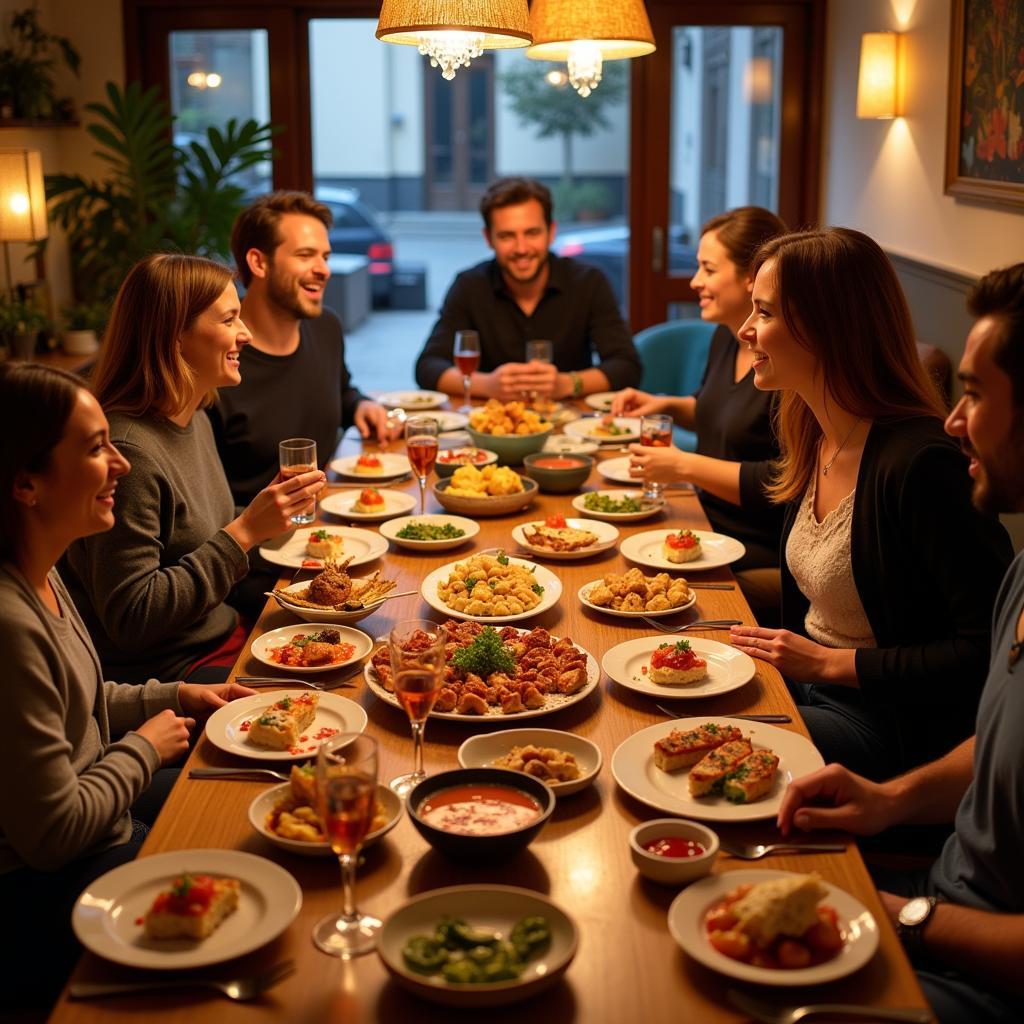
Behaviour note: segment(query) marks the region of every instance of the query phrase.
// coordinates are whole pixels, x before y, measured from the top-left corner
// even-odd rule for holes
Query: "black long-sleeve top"
[[[617,307],[610,285],[600,269],[552,253],[549,257],[549,276],[545,291],[531,316],[524,313],[508,290],[495,260],[487,260],[457,275],[444,300],[440,314],[416,363],[416,380],[420,387],[434,388],[444,371],[454,365],[453,352],[455,332],[470,328],[480,333],[481,357],[479,369],[487,373],[506,363],[525,361],[525,342],[534,338],[553,341],[554,363],[561,372],[578,371],[595,365],[604,372],[613,391],[640,384],[641,363],[630,334]]]
[[[855,663],[861,692],[870,706],[890,710],[899,724],[907,755],[923,760],[940,755],[974,732],[975,715],[988,667],[992,615],[996,595],[1013,555],[1009,538],[998,520],[981,514],[971,503],[972,485],[962,452],[937,417],[922,416],[874,422],[868,434],[859,470],[851,526],[851,560],[854,582],[878,646],[856,650]],[[781,558],[783,626],[805,636],[804,620],[810,604]],[[741,496],[745,508],[770,507],[763,488],[770,470],[766,463],[745,463],[741,468]],[[787,504],[780,549],[783,554],[800,502]]]

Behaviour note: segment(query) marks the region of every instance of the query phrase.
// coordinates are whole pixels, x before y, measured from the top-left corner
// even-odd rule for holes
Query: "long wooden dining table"
[[[528,849],[502,864],[476,866],[451,862],[427,845],[406,815],[384,839],[366,851],[356,887],[360,909],[384,919],[409,898],[434,888],[466,884],[505,884],[539,891],[567,911],[579,926],[579,950],[563,980],[528,1003],[479,1011],[491,1022],[673,1022],[682,1020],[711,1024],[749,1020],[726,999],[728,988],[743,988],[777,1003],[852,1002],[869,1006],[928,1006],[852,838],[817,834],[812,838],[849,840],[844,853],[772,855],[754,865],[721,853],[713,870],[723,872],[753,867],[811,872],[853,895],[874,915],[880,934],[879,950],[866,966],[840,981],[797,990],[743,985],[698,964],[680,949],[666,927],[667,912],[678,891],[641,878],[629,857],[628,834],[641,821],[666,815],[627,796],[612,779],[610,762],[617,747],[638,730],[670,719],[655,707],[656,699],[631,691],[605,677],[585,700],[525,723],[512,717],[427,722],[424,764],[428,774],[458,766],[456,751],[465,739],[481,731],[528,725],[571,731],[596,743],[605,762],[593,786],[559,801],[550,821]],[[375,953],[346,962],[320,953],[310,937],[314,922],[341,906],[340,874],[333,858],[298,857],[264,840],[248,822],[248,806],[269,782],[190,779],[183,770],[139,856],[195,848],[219,848],[258,854],[290,871],[302,888],[302,910],[281,936],[257,952],[203,972],[215,977],[237,977],[292,957],[296,972],[252,1002],[235,1003],[196,988],[76,1001],[64,991],[50,1018],[55,1024],[140,1020],[194,1024],[275,1021],[309,1024],[468,1020],[470,1014],[421,1001],[393,981]],[[415,595],[390,601],[356,627],[381,638],[397,620],[418,617],[440,618],[418,595],[423,577],[440,565],[498,545],[515,551],[511,531],[515,523],[572,511],[570,495],[540,494],[530,507],[512,515],[479,519],[480,534],[459,549],[433,555],[392,548],[373,568]],[[654,632],[646,622],[591,612],[576,597],[581,584],[629,566],[617,548],[580,561],[543,561],[560,578],[563,591],[557,605],[519,625],[546,627],[555,636],[569,636],[598,659],[615,644]],[[698,700],[665,700],[681,717],[760,713],[788,713],[793,732],[808,735],[780,674],[760,660],[753,681],[725,695]],[[385,781],[411,768],[413,749],[407,715],[375,696],[357,672],[336,692],[362,704],[380,751],[380,778]],[[653,519],[620,525],[621,538],[656,528],[709,528],[694,492],[669,491],[667,507]],[[697,605],[664,621],[673,626],[698,619],[753,619],[741,590],[697,590]],[[235,667],[235,674],[268,674],[250,652],[253,637],[298,620],[270,600]],[[779,839],[773,819],[740,824],[712,823],[721,836],[748,843]],[[86,952],[72,981],[132,979],[137,974]],[[244,762],[216,748],[203,735],[196,744],[186,767],[239,766]],[[728,567],[690,575],[694,581],[733,582]],[[340,455],[362,450],[357,438],[344,438]],[[611,487],[594,472],[583,490]],[[690,633],[728,643],[727,631]],[[418,496],[416,481],[396,485]],[[443,511],[428,493],[428,511]]]

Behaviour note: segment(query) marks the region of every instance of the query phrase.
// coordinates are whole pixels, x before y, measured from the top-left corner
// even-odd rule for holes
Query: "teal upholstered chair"
[[[641,389],[654,394],[667,394],[681,396],[691,394],[699,387],[705,370],[711,338],[717,325],[697,319],[680,319],[654,325],[637,333],[634,339],[643,367]],[[694,451],[696,444],[696,434],[676,427],[674,438],[676,445],[685,450]]]

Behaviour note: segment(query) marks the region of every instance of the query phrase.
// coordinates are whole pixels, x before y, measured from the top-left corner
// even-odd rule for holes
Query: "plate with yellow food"
[[[427,604],[437,611],[455,618],[487,623],[509,623],[522,620],[542,613],[555,605],[561,596],[562,586],[559,577],[544,567],[500,552],[496,554],[478,554],[459,562],[448,563],[430,573],[422,582],[421,593]]]
[[[387,541],[378,534],[368,530],[352,527],[330,525],[323,527],[302,528],[268,541],[259,548],[260,555],[270,563],[290,568],[302,568],[321,569],[329,562],[347,561],[348,567],[355,567],[376,560],[388,551]]]
[[[624,573],[609,572],[603,577],[584,584],[578,591],[578,598],[584,606],[594,611],[627,618],[669,616],[692,607],[698,598],[682,577],[670,577],[666,572],[648,576],[635,567]]]
[[[341,476],[353,479],[384,480],[406,475],[412,472],[411,464],[405,454],[371,451],[355,456],[351,456],[334,459],[329,463],[329,468]]]
[[[538,556],[555,560],[574,560],[586,558],[614,547],[619,537],[619,531],[612,525],[598,521],[570,518],[557,514],[541,520],[517,524],[512,531],[512,538],[525,549]]]
[[[496,452],[501,465],[519,464],[526,455],[540,450],[553,429],[555,425],[522,402],[514,401],[504,403],[492,398],[483,406],[471,412],[467,430],[475,445]]]
[[[320,500],[320,507],[323,511],[352,520],[370,522],[381,521],[406,514],[415,508],[416,500],[413,495],[400,491],[369,486],[360,490],[343,490],[335,492]]]
[[[251,824],[257,833],[279,847],[300,856],[334,856],[324,835],[317,810],[315,787],[315,765],[311,762],[304,765],[292,765],[290,781],[263,791],[250,804],[248,815]],[[393,829],[401,818],[403,807],[401,798],[382,783],[377,785],[374,815],[369,832],[362,843],[364,847],[376,842]]]
[[[531,503],[538,493],[538,484],[531,479],[520,475],[508,467],[486,466],[481,470],[471,466],[463,466],[456,470],[449,479],[439,481],[433,485],[433,492],[439,503],[450,512],[473,517],[480,515],[499,515],[517,511]]]
[[[702,571],[725,566],[742,558],[747,550],[741,542],[729,536],[702,530],[696,531],[685,529],[675,530],[655,530],[634,534],[622,543],[620,550],[623,556],[641,566],[676,571]]]
[[[564,433],[569,436],[597,441],[603,444],[616,444],[629,443],[639,440],[641,432],[641,420],[635,417],[614,417],[609,413],[600,415],[582,417],[564,426]]]

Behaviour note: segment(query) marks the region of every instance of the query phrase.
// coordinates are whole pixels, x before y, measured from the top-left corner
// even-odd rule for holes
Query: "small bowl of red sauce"
[[[685,885],[710,873],[719,851],[719,839],[715,832],[703,825],[690,820],[675,818],[661,818],[642,823],[632,830],[629,841],[632,860],[642,875],[659,884],[677,886]]]
[[[541,451],[526,456],[523,461],[526,474],[534,479],[543,493],[567,493],[578,491],[589,477],[594,464],[593,458],[582,454]]]

